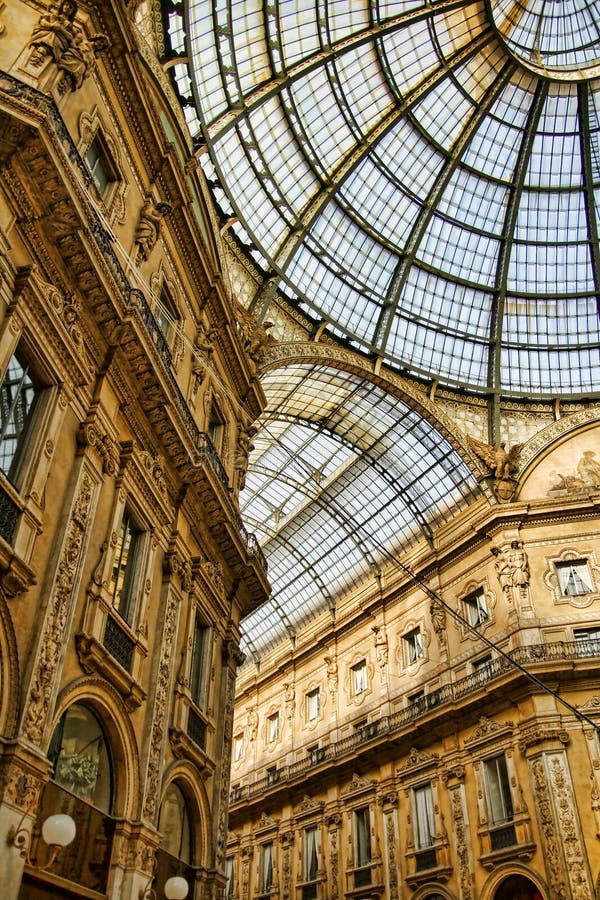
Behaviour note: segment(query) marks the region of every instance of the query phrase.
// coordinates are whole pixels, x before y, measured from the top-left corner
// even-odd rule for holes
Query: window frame
[[[306,692],[305,697],[305,713],[307,722],[314,722],[321,716],[321,690],[318,686]]]
[[[84,159],[89,171],[93,183],[103,203],[108,204],[120,179],[118,168],[109,149],[107,141],[102,132],[101,128],[97,128],[90,142],[85,150]],[[99,166],[106,178],[106,182],[103,188],[96,176],[96,171]],[[95,158],[92,162],[90,157],[93,149],[96,152]]]
[[[371,827],[371,809],[368,804],[356,807],[353,811],[353,826],[354,848],[353,859],[355,868],[363,868],[371,865],[373,861],[372,856]]]
[[[482,759],[483,778],[485,789],[486,808],[489,822],[492,827],[507,824],[514,821],[514,806],[506,758],[506,754],[504,752]],[[500,800],[500,806],[504,814],[499,817],[495,816],[498,811],[496,804],[496,800]],[[492,793],[493,787],[495,791],[495,797]],[[493,773],[495,781],[491,778]],[[501,760],[502,766],[498,767]],[[503,767],[503,772],[498,770]]]
[[[281,732],[281,719],[279,711],[275,711],[266,717],[266,725],[267,731],[266,735],[267,739],[267,743],[273,743],[279,740]]]
[[[420,626],[415,626],[402,635],[405,662],[407,666],[413,665],[421,660],[425,658],[425,650],[422,632]]]
[[[274,881],[274,841],[266,841],[260,845],[260,855],[259,868],[260,878],[259,885],[260,889],[259,893],[263,895],[269,894],[273,891]]]
[[[436,830],[433,788],[431,781],[412,787],[412,800],[414,816],[414,841],[416,850],[425,850],[434,846],[436,842]]]
[[[464,613],[468,623],[471,628],[477,628],[486,624],[490,621],[491,615],[485,592],[483,588],[479,588],[468,593],[462,600]]]
[[[352,697],[358,697],[365,693],[368,689],[368,668],[366,658],[365,658],[350,666]]]
[[[580,557],[575,559],[557,560],[554,561],[554,566],[561,598],[565,598],[569,599],[582,597],[586,597],[594,592],[594,587],[592,575],[587,557]],[[585,589],[569,592],[566,589],[571,577],[575,580],[575,576],[581,581]],[[570,569],[571,571],[565,582],[561,573]],[[585,582],[580,573],[584,569],[587,576],[587,583]]]
[[[189,678],[189,690],[192,703],[200,710],[205,711],[209,698],[209,673],[212,660],[212,628],[206,621],[200,610],[195,606],[192,617],[191,634],[192,643],[190,655]],[[198,639],[199,634],[202,634],[201,643]],[[200,646],[201,652],[197,651]]]
[[[10,411],[5,422],[0,421],[0,451],[5,440],[15,439],[15,446],[8,469],[0,468],[3,476],[18,493],[23,490],[29,466],[32,461],[31,446],[34,442],[32,438],[41,418],[40,414],[43,403],[43,396],[49,388],[31,362],[26,348],[19,341],[6,361],[0,383],[0,405],[1,407],[8,375],[13,361],[21,368],[22,374],[18,382],[18,397],[14,397],[10,403]],[[20,406],[19,399],[22,395],[22,386],[26,378],[29,378],[29,384],[26,388],[34,393],[21,429],[16,436],[7,437],[6,433],[13,419],[13,412]],[[11,386],[16,385],[17,381],[12,381]]]
[[[143,582],[146,565],[148,531],[140,524],[140,520],[132,510],[131,506],[126,503],[120,517],[114,551],[109,572],[108,587],[108,595],[109,605],[120,621],[125,623],[130,629],[134,628],[140,609],[141,592],[139,587]],[[125,552],[124,547],[127,534],[131,539]],[[122,572],[122,583],[119,589],[119,579]],[[126,552],[126,558],[123,566],[123,557]],[[120,599],[125,593],[124,602]],[[121,596],[116,603],[117,594]]]

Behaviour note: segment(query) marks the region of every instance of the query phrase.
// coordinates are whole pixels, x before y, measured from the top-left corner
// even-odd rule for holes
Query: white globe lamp
[[[76,832],[76,828],[74,820],[68,814],[55,814],[48,817],[44,822],[42,826],[42,837],[45,843],[51,847],[65,847],[74,840]]]
[[[173,876],[166,881],[164,887],[164,893],[167,900],[183,900],[187,897],[189,890],[189,886],[186,880],[180,876]]]

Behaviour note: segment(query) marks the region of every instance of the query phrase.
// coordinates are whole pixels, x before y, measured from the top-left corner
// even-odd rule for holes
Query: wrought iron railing
[[[7,492],[0,485],[0,535],[8,544],[12,543],[14,533],[21,511],[18,506]]]
[[[381,738],[396,734],[439,707],[443,707],[485,688],[491,682],[510,671],[518,672],[518,665],[529,665],[539,663],[564,662],[593,657],[600,659],[600,640],[589,639],[522,646],[512,649],[509,654],[490,661],[485,667],[458,680],[444,685],[396,712],[376,719],[342,739],[319,748],[319,762],[311,755],[277,769],[277,783],[288,782],[312,768],[317,768],[320,763],[339,759]],[[250,784],[236,786],[230,797],[230,804],[241,802],[261,795],[275,783],[269,776],[265,776]]]
[[[103,642],[106,649],[113,657],[126,671],[130,672],[135,644],[135,642],[112,616],[108,616],[106,623]]]
[[[226,471],[208,435],[199,430],[182,393],[172,370],[172,355],[163,334],[142,291],[133,288],[115,250],[114,240],[97,210],[89,204],[87,211],[90,234],[102,252],[102,256],[118,288],[125,309],[139,318],[164,364],[163,375],[168,383],[169,400],[175,409],[193,448],[192,463],[209,467],[229,495],[230,487]],[[80,154],[55,104],[51,98],[34,88],[3,72],[2,91],[32,105],[46,115],[48,124],[55,132],[64,151],[84,184],[89,185],[92,179],[89,169]],[[254,559],[266,573],[266,562],[254,535],[249,535],[245,528],[240,532],[248,556]],[[8,517],[5,527],[7,534],[11,526]]]
[[[419,850],[415,853],[416,869],[418,871],[423,871],[429,869],[435,868],[437,864],[437,856],[435,848],[427,848],[425,849]]]
[[[514,824],[510,823],[498,828],[496,828],[490,831],[490,845],[492,851],[498,851],[516,845],[517,841],[515,828]]]
[[[188,713],[187,734],[195,744],[203,750],[206,750],[206,739],[207,725],[197,712],[190,706]]]

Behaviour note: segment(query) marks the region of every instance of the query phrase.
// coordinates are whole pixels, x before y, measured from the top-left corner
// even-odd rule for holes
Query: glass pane
[[[158,828],[161,835],[161,848],[186,863],[190,863],[191,829],[189,816],[185,798],[181,790],[176,784],[172,783],[167,787],[160,810]]]
[[[10,480],[14,480],[22,455],[39,390],[28,372],[27,366],[15,354],[10,360],[0,388],[0,468]]]
[[[100,724],[93,713],[84,706],[75,703],[67,710],[53,735],[50,747],[49,757],[54,763],[54,781],[77,796],[108,813],[111,807],[112,775],[107,744]]]

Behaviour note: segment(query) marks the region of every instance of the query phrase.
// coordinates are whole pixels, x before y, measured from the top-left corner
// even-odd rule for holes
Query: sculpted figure
[[[165,202],[154,202],[152,198],[148,197],[141,212],[140,217],[135,236],[135,243],[138,247],[138,259],[147,260],[158,239],[162,220],[172,209],[171,205]]]
[[[249,455],[254,448],[254,444],[251,442],[251,438],[256,432],[254,428],[247,429],[241,426],[239,432],[234,458],[234,467],[238,475],[238,486],[240,491],[244,489],[248,464]]]
[[[57,10],[43,15],[34,28],[30,41],[31,53],[30,62],[33,66],[40,67],[48,57],[66,74],[72,90],[78,89],[96,65],[96,57],[108,48],[109,42],[105,35],[97,35],[88,39],[81,26],[75,22],[77,6],[74,0],[62,0]]]
[[[507,502],[512,499],[516,486],[516,480],[514,476],[518,467],[518,459],[524,444],[515,444],[507,452],[505,440],[495,448],[468,436],[467,440],[470,447],[487,465],[494,477],[494,492],[500,502]]]

